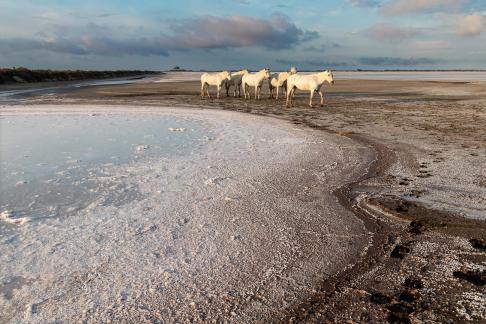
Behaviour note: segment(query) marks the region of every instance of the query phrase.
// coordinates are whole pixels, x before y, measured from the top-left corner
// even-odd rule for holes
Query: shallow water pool
[[[196,143],[210,131],[199,122],[189,118],[144,113],[142,114],[128,114],[36,115],[2,116],[0,120],[0,211],[7,211],[13,218],[27,216],[33,219],[58,216],[62,212],[66,214],[77,211],[100,197],[104,199],[103,203],[118,205],[137,198],[140,194],[135,185],[130,185],[122,179],[115,178],[110,174],[109,167],[134,162],[153,157],[172,156],[189,154]]]

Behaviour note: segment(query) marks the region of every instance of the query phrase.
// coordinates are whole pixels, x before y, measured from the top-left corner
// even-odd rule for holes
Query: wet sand
[[[299,95],[296,108],[283,108],[284,102],[265,99],[259,101],[230,98],[214,99],[199,99],[198,82],[155,83],[94,87],[46,97],[34,98],[31,103],[132,105],[165,106],[198,109],[230,110],[272,117],[337,138],[346,138],[362,148],[363,161],[367,166],[332,190],[341,205],[347,208],[366,228],[370,245],[359,245],[357,258],[350,258],[346,269],[325,274],[302,294],[283,307],[272,304],[276,297],[249,297],[246,307],[233,309],[233,305],[241,305],[247,296],[228,297],[227,307],[223,313],[205,318],[248,320],[239,310],[246,309],[251,312],[258,307],[267,308],[273,320],[322,321],[381,321],[386,320],[408,322],[416,320],[435,321],[480,321],[486,318],[486,297],[484,289],[486,265],[485,238],[486,198],[486,85],[478,82],[456,82],[373,80],[337,80],[336,86],[329,88],[325,107],[312,109],[306,106],[308,95]],[[321,197],[322,193],[310,193],[303,191],[303,197]],[[302,187],[307,181],[292,183],[289,189]],[[195,309],[208,309],[196,304]]]

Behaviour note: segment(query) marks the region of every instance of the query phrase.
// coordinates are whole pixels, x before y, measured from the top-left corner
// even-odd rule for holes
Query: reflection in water
[[[51,86],[37,87],[33,83],[31,88],[24,89],[6,90],[0,90],[0,102],[16,102],[24,100],[33,97],[42,95],[46,95],[55,93],[59,93],[71,90],[77,88],[93,86],[128,84],[131,83],[151,81],[151,78],[131,78],[129,79],[118,79],[96,80],[85,81],[74,83],[56,86]]]

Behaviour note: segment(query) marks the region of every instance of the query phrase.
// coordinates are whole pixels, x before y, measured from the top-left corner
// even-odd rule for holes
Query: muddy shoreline
[[[362,220],[373,235],[373,243],[358,263],[330,278],[326,278],[316,289],[316,293],[284,312],[279,321],[315,322],[326,321],[414,322],[421,321],[455,322],[462,321],[480,322],[486,318],[486,296],[484,291],[486,262],[484,243],[486,236],[485,220],[476,218],[484,212],[484,203],[481,199],[486,175],[480,170],[485,164],[484,146],[486,138],[478,132],[484,124],[486,91],[484,84],[461,82],[374,81],[364,84],[360,81],[346,81],[328,97],[325,108],[313,110],[303,106],[305,99],[300,95],[297,108],[286,110],[268,99],[257,102],[231,98],[204,100],[198,99],[195,82],[97,87],[93,89],[82,89],[53,97],[36,99],[35,103],[97,103],[121,105],[135,101],[147,105],[169,105],[202,109],[234,110],[288,120],[296,124],[350,138],[374,151],[375,159],[365,176],[335,191],[340,203]],[[449,179],[449,165],[454,166],[455,158],[467,165],[473,179],[456,189],[450,182],[455,179],[465,182],[463,173],[456,174]],[[450,205],[447,200],[457,196],[461,198]],[[462,194],[469,187],[469,192]]]

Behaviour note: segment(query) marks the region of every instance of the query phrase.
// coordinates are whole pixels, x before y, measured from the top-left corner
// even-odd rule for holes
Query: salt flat
[[[362,221],[338,202],[332,191],[365,173],[373,156],[368,148],[348,138],[309,130],[284,121],[232,112],[127,105],[121,106],[79,105],[16,105],[2,108],[0,123],[23,120],[27,124],[37,121],[55,129],[76,120],[81,128],[87,123],[101,127],[126,126],[138,127],[137,138],[127,137],[127,158],[110,163],[96,153],[88,165],[78,164],[79,177],[68,181],[90,182],[91,195],[82,195],[83,185],[72,186],[74,210],[69,208],[70,200],[51,215],[24,215],[30,218],[27,223],[19,225],[3,222],[0,249],[2,280],[0,303],[4,320],[14,323],[56,321],[138,321],[151,318],[169,321],[228,319],[244,322],[281,317],[285,310],[312,293],[314,288],[322,279],[350,265],[366,251],[370,236]],[[166,138],[152,138],[150,143],[143,142],[144,135],[154,135],[154,123],[160,120],[161,127],[183,148],[174,151],[163,147],[148,155],[152,147],[172,143]],[[57,163],[60,169],[47,170],[41,179],[56,179],[62,183],[70,164],[62,164],[56,158],[43,163]],[[46,192],[47,186],[38,186],[24,197],[26,205]],[[120,200],[110,199],[112,194],[136,191]],[[101,130],[97,135],[100,142],[110,135]],[[71,134],[64,132],[63,137],[82,137],[81,133]],[[23,186],[29,186],[36,179],[33,174]],[[85,128],[92,137],[93,125]],[[11,210],[11,217],[16,218],[15,210]]]

